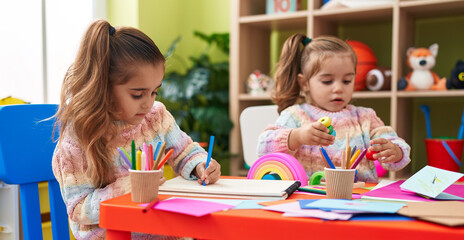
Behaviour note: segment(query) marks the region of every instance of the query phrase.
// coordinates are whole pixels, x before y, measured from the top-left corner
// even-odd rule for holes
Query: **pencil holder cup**
[[[325,168],[324,171],[325,171],[326,189],[326,194],[328,199],[352,199],[352,194],[353,186],[355,175],[355,169],[344,169],[338,168],[334,169],[330,168]]]
[[[130,170],[131,192],[131,200],[134,202],[139,202],[143,203],[150,202],[158,197],[159,186],[160,180],[163,174],[161,170],[139,171],[141,170]]]

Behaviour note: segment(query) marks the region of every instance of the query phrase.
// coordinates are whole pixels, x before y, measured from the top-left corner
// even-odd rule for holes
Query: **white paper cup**
[[[158,197],[159,186],[160,180],[163,174],[162,170],[152,170],[148,171],[132,170],[130,169],[131,193],[131,200],[134,202],[139,202],[143,203],[150,202]]]
[[[330,168],[325,168],[326,192],[328,199],[352,199],[352,193],[355,174],[355,169],[344,169],[338,168],[334,169]]]

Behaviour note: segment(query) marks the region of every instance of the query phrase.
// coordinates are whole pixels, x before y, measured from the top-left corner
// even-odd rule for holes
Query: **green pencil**
[[[299,187],[298,190],[300,191],[313,193],[324,194],[325,196],[326,192],[327,191],[320,189],[316,189],[309,187]]]
[[[132,140],[131,147],[131,151],[132,155],[131,159],[132,165],[132,170],[136,170],[136,153],[135,144],[134,140]]]
[[[131,156],[127,153],[125,149],[121,147],[121,149],[125,155],[126,155],[129,160],[131,160]]]

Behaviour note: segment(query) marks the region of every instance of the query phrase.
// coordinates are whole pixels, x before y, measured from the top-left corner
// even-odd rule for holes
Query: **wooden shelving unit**
[[[291,13],[269,15],[265,13],[266,0],[231,0],[230,77],[230,113],[234,126],[230,138],[230,149],[232,153],[242,154],[239,118],[241,112],[248,106],[271,104],[270,95],[252,96],[246,93],[245,81],[250,73],[257,69],[266,74],[271,74],[274,67],[270,63],[271,35],[272,31],[284,31],[305,32],[308,36],[333,35],[346,39],[363,40],[376,52],[382,52],[377,57],[380,66],[389,67],[392,71],[392,81],[391,90],[375,92],[364,91],[354,92],[353,100],[367,103],[379,101],[381,105],[373,108],[377,111],[386,113],[379,115],[385,123],[393,127],[401,137],[410,143],[412,136],[410,121],[413,102],[415,98],[439,98],[460,97],[464,96],[464,90],[438,91],[422,91],[408,92],[398,91],[397,86],[398,79],[409,72],[405,57],[407,48],[415,45],[418,40],[414,31],[418,20],[422,19],[461,16],[464,9],[464,0],[396,0],[389,4],[372,7],[330,10],[320,10],[323,0],[308,0],[307,9]],[[246,175],[242,157],[231,159],[230,167],[232,175]],[[368,27],[384,30],[375,33],[365,32],[373,36],[367,37],[355,31],[344,30]],[[456,39],[455,43],[458,49],[464,52],[462,41]],[[390,178],[399,177],[391,173]]]

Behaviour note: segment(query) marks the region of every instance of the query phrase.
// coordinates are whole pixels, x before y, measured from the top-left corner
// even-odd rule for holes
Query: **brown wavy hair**
[[[284,43],[277,66],[276,72],[274,77],[275,83],[271,93],[271,97],[273,101],[278,107],[279,113],[288,107],[306,101],[305,96],[300,95],[301,88],[298,82],[298,74],[302,73],[305,79],[309,79],[319,71],[323,63],[326,58],[335,54],[346,53],[352,58],[355,68],[357,63],[356,55],[350,45],[344,41],[336,37],[330,36],[321,36],[313,39],[304,46],[303,41],[308,37],[304,34],[298,33],[289,37]]]
[[[115,117],[113,102],[112,86],[126,83],[135,72],[137,65],[144,64],[165,64],[165,58],[151,39],[138,29],[130,27],[112,27],[106,20],[95,20],[87,29],[80,44],[75,60],[68,69],[63,81],[59,108],[56,114],[57,120],[55,128],[59,126],[60,132],[59,141],[63,140],[65,131],[71,128],[84,152],[87,160],[87,168],[86,173],[96,187],[103,187],[114,181],[114,164],[110,153],[114,151],[109,144],[113,136],[118,136],[118,129],[114,121]]]

